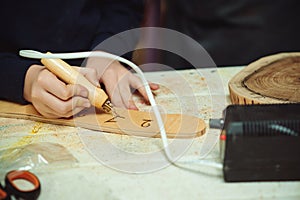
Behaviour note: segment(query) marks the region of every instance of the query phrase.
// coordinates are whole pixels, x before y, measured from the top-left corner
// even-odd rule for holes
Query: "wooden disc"
[[[262,58],[252,63],[246,67],[229,81],[229,85],[230,97],[233,104],[257,104],[280,103],[291,103],[300,102],[300,53],[282,53]]]

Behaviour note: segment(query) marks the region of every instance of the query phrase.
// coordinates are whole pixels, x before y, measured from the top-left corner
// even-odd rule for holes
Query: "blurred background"
[[[215,62],[217,66],[237,66],[246,65],[255,60],[264,56],[281,52],[291,52],[300,50],[300,15],[298,14],[300,7],[300,1],[296,0],[273,1],[269,0],[240,0],[238,1],[228,0],[146,0],[145,3],[144,19],[142,25],[144,27],[161,27],[175,30],[187,35],[192,38],[205,48]],[[193,66],[179,56],[166,51],[151,49],[137,50],[134,54],[134,60],[137,64],[150,63],[159,63],[170,66],[175,69],[184,69],[193,68]],[[142,37],[145,43],[150,43],[154,40],[162,40],[159,34],[152,33]],[[151,71],[151,69],[146,70]]]

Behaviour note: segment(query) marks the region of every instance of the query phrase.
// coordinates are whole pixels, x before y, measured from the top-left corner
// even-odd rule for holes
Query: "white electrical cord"
[[[108,53],[104,52],[97,51],[89,52],[85,52],[63,53],[55,53],[47,54],[32,50],[19,50],[19,55],[24,57],[31,58],[39,59],[46,58],[72,59],[95,57],[109,58],[110,59],[119,61],[128,65],[139,74],[144,85],[146,90],[147,95],[154,112],[158,125],[160,131],[160,135],[162,140],[165,154],[169,162],[176,165],[172,158],[168,145],[167,137],[163,122],[157,105],[155,101],[149,85],[143,73],[137,65],[130,61],[122,57]],[[216,168],[222,168],[222,164],[206,161],[207,160],[197,161],[199,164]],[[183,164],[186,162],[182,162]]]

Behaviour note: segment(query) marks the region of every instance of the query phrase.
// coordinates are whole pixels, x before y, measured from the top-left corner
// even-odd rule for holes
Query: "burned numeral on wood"
[[[105,121],[104,122],[104,123],[113,122],[117,122],[115,120],[118,118],[124,119],[126,118],[117,114],[116,116],[112,117],[112,118]]]
[[[141,122],[141,127],[150,127],[151,126],[151,122],[154,120],[144,119],[143,120],[142,124]]]

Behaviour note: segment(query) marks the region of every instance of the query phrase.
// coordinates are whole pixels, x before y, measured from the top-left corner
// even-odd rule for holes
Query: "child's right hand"
[[[48,118],[59,118],[63,117],[66,118],[70,117],[91,106],[89,99],[87,98],[88,92],[84,87],[80,85],[66,84],[59,79],[52,73],[43,66],[37,65],[32,65],[28,70],[26,74],[24,86],[24,93],[23,95],[25,99],[33,104],[33,105],[40,114]],[[100,85],[96,80],[96,72],[91,69],[84,68],[80,70],[83,75],[96,85]]]

